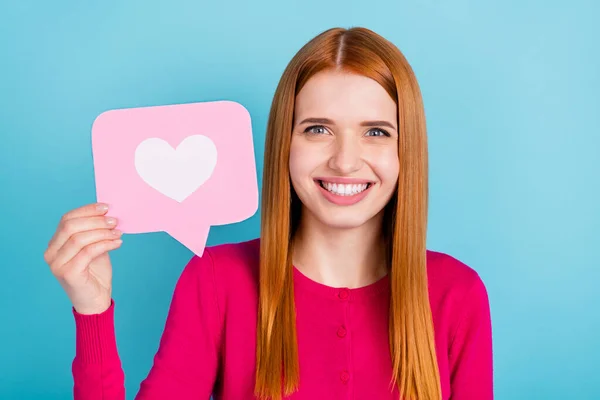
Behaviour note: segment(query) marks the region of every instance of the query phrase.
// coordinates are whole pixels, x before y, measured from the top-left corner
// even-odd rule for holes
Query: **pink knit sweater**
[[[254,399],[255,359],[259,240],[208,247],[202,257],[194,256],[183,271],[177,283],[161,341],[148,375],[142,382],[135,398],[142,400],[158,399],[163,400],[209,399],[238,400]],[[388,340],[388,318],[389,292],[387,276],[365,287],[354,289],[329,287],[313,281],[294,268],[294,279],[300,373],[300,389],[289,399],[370,399],[398,399],[398,389],[389,390],[392,368]],[[439,252],[427,251],[429,293],[434,322],[437,357],[444,400],[487,400],[493,398],[492,337],[489,304],[485,286],[475,271],[453,257]],[[113,303],[102,315],[80,315],[73,309],[76,326],[76,353],[72,366],[75,400],[109,400],[125,398],[124,376],[116,344]]]

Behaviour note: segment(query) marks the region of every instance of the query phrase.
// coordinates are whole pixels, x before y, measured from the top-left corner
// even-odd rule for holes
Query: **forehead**
[[[330,71],[323,71],[310,78],[296,97],[295,106],[295,113],[296,119],[311,117],[321,117],[328,118],[338,121],[357,121],[385,119],[395,122],[397,111],[397,107],[395,102],[381,85],[372,79],[361,75],[344,72]]]

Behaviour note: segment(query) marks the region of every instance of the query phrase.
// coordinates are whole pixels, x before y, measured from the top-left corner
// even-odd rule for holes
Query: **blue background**
[[[428,119],[430,154],[430,203],[429,248],[457,256],[480,273],[489,291],[493,319],[496,399],[599,399],[600,385],[597,370],[600,324],[599,263],[595,253],[599,244],[600,62],[598,49],[600,5],[592,1],[560,1],[404,0],[352,3],[347,0],[238,2],[164,1],[1,1],[0,5],[0,238],[2,270],[0,296],[0,399],[64,399],[72,397],[71,361],[74,354],[74,326],[69,301],[43,261],[43,252],[63,212],[95,200],[89,129],[95,117],[107,109],[225,99],[241,102],[252,114],[260,184],[265,124],[274,89],[287,62],[305,42],[328,27],[361,25],[373,29],[395,43],[412,63],[422,88]],[[191,253],[165,233],[126,235],[124,246],[112,255],[114,266],[114,296],[117,302],[116,329],[130,399],[149,370],[160,338],[174,285]],[[259,234],[259,213],[242,223],[211,229],[209,244],[250,239]]]

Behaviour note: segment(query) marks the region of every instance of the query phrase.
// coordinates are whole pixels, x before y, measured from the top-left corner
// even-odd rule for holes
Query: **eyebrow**
[[[383,120],[375,120],[371,121],[364,121],[360,123],[360,126],[369,127],[381,126],[385,126],[395,130],[398,129],[394,125],[387,121]],[[328,124],[333,125],[335,121],[325,118],[307,118],[303,120],[297,125],[303,125],[301,124],[309,123]]]

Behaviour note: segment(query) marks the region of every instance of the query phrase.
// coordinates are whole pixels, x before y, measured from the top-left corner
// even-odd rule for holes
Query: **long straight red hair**
[[[258,398],[277,400],[296,391],[299,384],[299,370],[293,285],[292,252],[292,239],[300,217],[300,204],[291,186],[289,174],[289,157],[295,98],[306,82],[315,74],[327,69],[340,70],[365,76],[377,81],[397,103],[399,135],[398,147],[400,166],[397,191],[386,207],[383,230],[386,241],[390,281],[389,340],[393,372],[390,378],[391,388],[398,385],[401,399],[440,400],[441,392],[428,290],[426,267],[426,242],[428,195],[428,160],[425,115],[419,86],[410,65],[397,47],[369,29],[357,27],[351,29],[333,28],[319,34],[300,49],[285,69],[274,95],[267,126],[263,177],[260,258],[259,306],[257,323],[256,372],[255,393]]]

